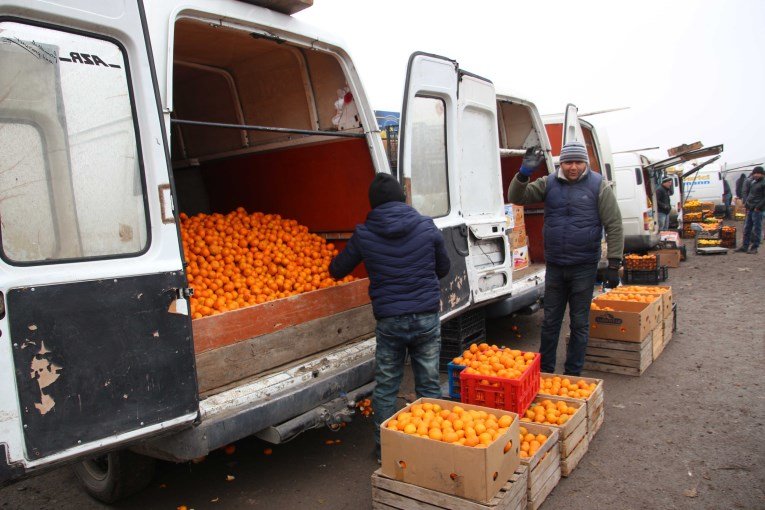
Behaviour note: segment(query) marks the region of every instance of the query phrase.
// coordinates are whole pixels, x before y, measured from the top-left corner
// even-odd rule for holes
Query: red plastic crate
[[[522,416],[538,393],[540,385],[541,357],[540,353],[534,353],[535,357],[532,363],[518,379],[511,379],[487,376],[479,374],[468,374],[463,370],[460,374],[460,398],[463,403],[478,405],[514,412]],[[490,384],[483,384],[484,380]],[[492,386],[495,382],[499,386]]]

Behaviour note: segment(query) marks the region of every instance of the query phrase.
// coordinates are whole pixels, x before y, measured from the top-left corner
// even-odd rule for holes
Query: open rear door
[[[570,141],[578,141],[585,145],[585,139],[581,125],[578,118],[578,108],[572,104],[568,104],[565,109],[562,139],[562,143],[561,147]]]
[[[55,3],[0,0],[0,218],[0,415],[0,483],[39,468],[108,450],[190,424],[197,417],[198,401],[185,277],[168,170],[168,161],[140,2],[78,2],[71,7]]]

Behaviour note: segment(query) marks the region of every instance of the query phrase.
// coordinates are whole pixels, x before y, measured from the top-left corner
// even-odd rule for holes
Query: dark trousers
[[[541,333],[541,367],[543,372],[555,373],[557,347],[562,323],[567,303],[569,307],[570,321],[570,336],[564,368],[565,374],[579,375],[583,367],[586,348],[589,336],[589,313],[597,271],[597,263],[566,266],[561,266],[547,262],[546,268],[544,306],[544,318]]]

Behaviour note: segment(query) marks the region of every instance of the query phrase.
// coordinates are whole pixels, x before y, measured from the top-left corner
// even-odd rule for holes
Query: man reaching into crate
[[[345,249],[334,258],[329,267],[330,274],[337,279],[343,278],[363,261],[370,279],[369,293],[376,321],[376,367],[373,403],[377,460],[380,460],[380,424],[396,412],[396,399],[403,376],[405,356],[409,351],[414,377],[417,397],[440,398],[439,372],[440,336],[440,279],[449,274],[450,262],[441,233],[430,217],[424,216],[405,203],[405,193],[396,179],[388,174],[379,173],[374,177],[369,189],[369,199],[372,210],[368,213],[365,223],[357,226]]]
[[[579,375],[584,365],[585,352],[589,336],[589,313],[601,250],[601,241],[604,227],[608,251],[607,285],[613,288],[619,285],[619,269],[623,253],[623,236],[622,219],[614,193],[602,176],[590,169],[586,147],[581,142],[575,141],[563,145],[560,155],[560,170],[530,183],[530,178],[543,159],[541,151],[528,149],[521,167],[509,186],[508,201],[518,205],[545,201],[543,234],[546,265],[544,306],[544,317],[541,334],[542,372],[555,373],[557,347],[564,313],[568,303],[570,318],[570,338],[564,368],[567,375]]]

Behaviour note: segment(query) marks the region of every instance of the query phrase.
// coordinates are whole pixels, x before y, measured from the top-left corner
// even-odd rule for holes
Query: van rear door
[[[415,52],[410,58],[402,111],[399,144],[399,177],[405,186],[410,203],[420,212],[432,217],[443,233],[452,263],[450,275],[442,281],[441,312],[443,319],[468,307],[471,303],[485,300],[509,291],[511,283],[510,259],[505,233],[497,132],[496,107],[494,87],[488,80],[461,71],[456,61],[435,55]]]
[[[184,272],[155,83],[140,2],[76,2],[77,6],[2,0],[0,10],[0,162],[0,339],[0,482],[38,468],[107,450],[192,422],[197,417],[198,399]]]

